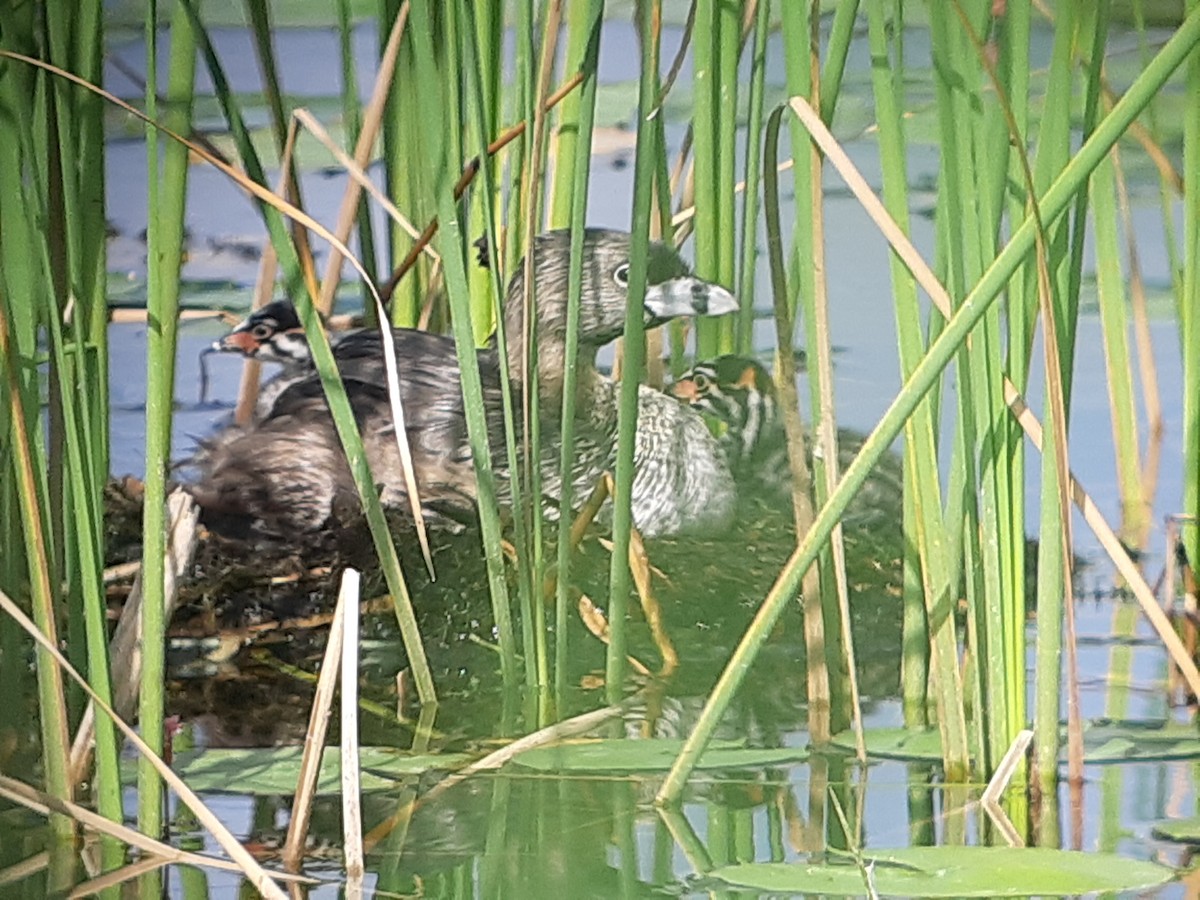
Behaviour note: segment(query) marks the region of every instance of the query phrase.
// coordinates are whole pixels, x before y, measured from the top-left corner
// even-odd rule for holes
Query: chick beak
[[[253,357],[258,351],[261,345],[260,341],[253,336],[249,330],[235,330],[213,343],[212,350],[219,352],[237,352],[248,357]]]
[[[698,396],[694,380],[689,378],[676,381],[670,388],[672,395],[679,400],[691,403],[696,400]]]

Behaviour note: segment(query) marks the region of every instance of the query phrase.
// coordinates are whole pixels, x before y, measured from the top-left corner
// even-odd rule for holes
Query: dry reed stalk
[[[362,173],[369,161],[382,121],[393,78],[402,35],[405,29],[410,7],[406,1],[399,9],[379,64],[379,68],[369,100],[363,112],[363,121],[354,152],[353,167],[347,165],[348,171]],[[374,188],[369,179],[361,182],[356,174],[348,184],[339,209],[334,231],[343,242],[347,240],[354,224],[363,187]],[[330,256],[317,300],[318,309],[327,314],[332,311],[335,292],[340,279],[343,261],[342,255],[334,249]],[[400,223],[407,231],[413,227],[404,220]],[[342,156],[339,147],[336,155]],[[414,229],[410,233],[417,237]]]
[[[612,718],[620,715],[640,701],[643,692],[639,691],[619,703],[567,719],[520,738],[450,775],[421,797],[412,801],[369,832],[365,838],[365,847],[368,852],[391,833],[397,822],[409,820],[416,808],[430,801],[474,774],[499,768],[523,751],[582,734],[592,730]]]
[[[234,413],[234,423],[245,427],[252,419],[259,394],[262,373],[262,363],[256,359],[245,358]],[[268,239],[262,255],[252,296],[251,313],[268,304],[273,296],[278,267],[278,257],[272,242]],[[289,125],[281,160],[280,175],[275,187],[276,192],[282,194],[289,189],[291,182],[287,174],[290,170],[298,133],[296,125],[293,120]]]
[[[76,820],[87,829],[113,838],[157,858],[160,864],[185,864],[231,871],[241,871],[241,867],[231,861],[179,849],[160,841],[153,839],[126,825],[114,822],[79,804],[61,801],[14,778],[0,775],[0,796],[42,815],[46,815],[53,809]],[[278,877],[315,884],[313,879],[274,873]],[[0,879],[0,885],[8,883]]]
[[[359,760],[358,693],[359,649],[359,608],[360,576],[356,569],[348,568],[343,574],[338,603],[344,615],[341,661],[341,693],[340,704],[342,809],[343,842],[345,865],[348,879],[346,887],[347,896],[360,896],[364,871],[361,805],[361,776]]]
[[[0,888],[23,880],[49,867],[50,855],[48,851],[42,851],[0,870]]]
[[[113,707],[122,718],[130,717],[136,709],[141,673],[141,623],[142,583],[139,569],[111,639],[109,652],[113,690]],[[164,621],[170,621],[178,599],[178,583],[190,566],[196,547],[199,510],[190,495],[178,487],[168,498],[168,540],[164,569],[166,576]],[[91,753],[94,735],[95,713],[94,704],[89,703],[79,724],[71,749],[69,761],[69,774],[72,784],[78,784],[84,780]]]
[[[315,137],[345,169],[350,179],[350,186],[356,189],[355,204],[364,189],[381,205],[388,215],[411,237],[416,239],[420,236],[415,226],[370,178],[362,163],[351,157],[339,146],[321,123],[305,108],[293,110],[293,117]],[[325,314],[332,310],[333,295],[338,283],[333,280],[328,305],[319,302],[318,308]],[[442,258],[430,245],[423,250],[437,265]],[[344,235],[338,234],[343,241],[348,240],[351,225],[346,227]],[[339,274],[341,260],[339,255]],[[342,225],[339,219],[338,228]]]
[[[439,221],[435,216],[422,232],[417,242],[379,291],[385,303],[390,299],[400,281],[412,268],[439,228]],[[526,122],[520,122],[506,130],[487,147],[487,154],[490,158],[526,131]],[[464,168],[454,188],[454,196],[456,200],[460,199],[476,176],[481,165],[480,158],[476,155]],[[547,110],[558,104],[562,99],[583,82],[584,73],[576,73],[545,100]],[[499,250],[496,258],[500,258]]]
[[[814,454],[819,448],[823,461],[825,497],[832,494],[840,478],[836,415],[833,393],[833,374],[825,254],[823,166],[821,154],[814,144],[811,149],[810,162],[811,207],[814,239],[813,284],[814,288],[812,329],[815,335],[817,384],[819,388],[819,413],[817,417]],[[857,757],[864,766],[867,760],[851,622],[842,524],[838,522],[834,527],[830,540],[835,588],[838,603],[840,631],[851,696],[851,710]],[[814,57],[812,69],[813,103],[820,106],[820,73]],[[794,354],[788,353],[785,367],[791,380],[796,379]]]
[[[323,757],[334,692],[336,688],[345,630],[345,610],[340,591],[327,641],[310,715],[295,796],[293,800],[288,830],[282,852],[284,868],[292,872],[299,871],[302,862],[314,798]]]

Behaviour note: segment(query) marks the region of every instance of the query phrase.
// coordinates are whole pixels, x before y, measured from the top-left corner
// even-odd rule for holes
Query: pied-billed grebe
[[[764,367],[753,359],[736,355],[726,355],[698,363],[673,383],[671,393],[691,407],[715,418],[726,426],[720,442],[729,466],[741,490],[768,495],[790,495],[791,483],[786,436],[773,379]],[[890,451],[881,458],[851,504],[843,521],[859,527],[882,521],[898,523],[902,507],[903,473],[900,460]],[[838,429],[839,470],[844,471],[862,447],[864,435],[847,429]]]
[[[307,465],[295,429],[311,434],[317,447],[337,440],[293,309],[274,303],[255,314],[215,346],[286,366],[282,386],[257,423],[219,435],[197,456],[201,494],[258,498],[243,510],[252,519],[287,467],[265,469],[245,457],[290,455],[295,466]],[[408,435],[421,496],[429,511],[470,511],[474,496],[474,469],[467,443],[464,411],[453,339],[406,329],[393,329]],[[660,396],[648,390],[648,408],[658,427],[639,432],[641,491],[635,479],[635,522],[650,535],[675,532],[700,517],[709,528],[729,520],[734,504],[733,482],[715,441],[695,415]],[[577,504],[601,472],[612,467],[615,448],[616,405],[614,385],[594,370],[596,351],[622,333],[627,297],[629,234],[590,229],[585,236],[578,375],[580,435],[572,479],[580,488]],[[555,436],[563,379],[569,232],[552,232],[537,237],[533,248],[541,410],[545,418],[542,466],[548,498],[558,500],[558,446]],[[369,464],[386,506],[408,508],[386,395],[380,332],[361,331],[337,340],[333,350],[362,430]],[[730,313],[737,307],[728,291],[691,276],[681,258],[671,249],[652,244],[645,308],[647,326],[681,315]],[[506,496],[499,363],[494,350],[478,354],[501,498]],[[504,312],[511,374],[519,386],[522,361],[523,276],[519,273],[508,286]],[[299,532],[319,529],[336,504],[301,504],[292,525]],[[680,509],[663,516],[661,500],[648,504],[640,515],[636,497],[655,497],[661,491],[674,491]],[[332,471],[322,496],[335,497],[348,475]],[[682,425],[664,439],[660,426],[670,420]],[[693,487],[687,471],[693,471],[705,483]],[[221,490],[226,481],[237,483],[237,492]],[[248,476],[260,483],[251,491],[244,485]],[[289,427],[273,422],[286,414]]]
[[[327,523],[347,523],[355,518],[360,504],[336,431],[330,426],[313,427],[306,410],[283,411],[247,428],[232,426],[202,443],[188,464],[200,472],[199,479],[188,487],[204,514],[205,524],[228,537],[244,539],[254,535],[282,541],[316,531]],[[361,426],[361,402],[356,391],[351,399]]]

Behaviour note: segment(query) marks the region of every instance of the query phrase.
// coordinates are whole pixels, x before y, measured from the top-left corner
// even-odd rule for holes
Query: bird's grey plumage
[[[726,524],[732,508],[732,479],[716,445],[698,416],[648,389],[638,398],[650,423],[639,431],[635,458],[634,521],[649,536],[692,529],[713,530]],[[406,329],[393,329],[408,436],[423,504],[469,510],[475,497],[475,474],[468,443],[457,359],[452,338]],[[585,239],[577,376],[578,441],[571,473],[577,507],[602,473],[615,465],[616,389],[594,369],[596,351],[623,331],[627,301],[629,235],[589,229]],[[293,440],[277,436],[284,428],[274,420],[285,417],[313,436],[315,446],[337,445],[320,384],[296,342],[303,337],[294,311],[273,304],[258,313],[215,346],[285,364],[285,380],[257,424],[237,436],[231,449],[202,463],[201,484],[235,476],[239,454],[252,454],[255,433],[276,452],[297,453]],[[560,497],[558,423],[564,368],[569,232],[553,232],[537,237],[533,248],[538,378],[543,423],[541,472],[551,510]],[[385,505],[407,509],[407,495],[391,430],[380,332],[361,331],[336,341],[333,354],[354,402],[372,471]],[[644,317],[649,326],[698,309],[721,315],[737,306],[727,291],[692,277],[674,250],[652,246]],[[478,353],[491,448],[502,503],[508,498],[499,355],[490,349]],[[524,372],[524,269],[520,265],[507,290],[504,312],[509,369],[518,395]],[[307,511],[294,523],[299,530],[313,530],[315,513]],[[329,482],[338,487],[348,473],[339,457],[341,469]],[[260,474],[267,481],[283,476],[273,468]],[[314,509],[334,508],[322,501]],[[316,493],[337,494],[331,487]]]

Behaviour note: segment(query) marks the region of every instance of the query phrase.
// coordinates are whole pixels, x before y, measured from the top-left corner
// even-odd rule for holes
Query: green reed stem
[[[1060,500],[1065,487],[1060,481],[1054,461],[1061,448],[1061,436],[1066,422],[1055,422],[1055,408],[1047,401],[1046,432],[1041,463],[1042,499],[1039,520],[1040,539],[1037,578],[1037,616],[1039,625],[1036,644],[1035,729],[1034,768],[1045,789],[1050,789],[1057,776],[1060,745],[1058,727],[1062,710],[1064,593],[1067,587],[1061,535],[1068,526],[1060,514]],[[1057,104],[1043,112],[1033,181],[1038,189],[1063,168],[1070,154],[1071,128],[1069,104]],[[1068,301],[1070,252],[1066,219],[1053,225],[1047,220],[1047,257],[1055,262],[1048,275],[1052,288],[1054,316],[1059,317],[1058,323],[1043,322],[1049,344],[1051,328],[1066,321],[1059,311]],[[1078,2],[1064,3],[1058,12],[1055,42],[1051,59],[1048,88],[1064,89],[1074,79],[1073,55],[1075,23],[1081,10]],[[1032,306],[1039,298],[1034,265],[1026,266],[1027,305]]]
[[[232,135],[244,170],[250,179],[260,185],[268,184],[264,170],[237,100],[199,14],[196,0],[179,0],[190,21],[197,45],[213,83],[214,91]],[[282,270],[288,295],[294,299],[303,292],[304,282],[296,249],[288,238],[282,221],[270,206],[256,196],[251,198],[268,224],[268,230]],[[273,216],[280,227],[277,232],[269,227]]]
[[[638,26],[641,36],[638,124],[635,152],[634,189],[628,301],[625,323],[615,480],[616,488],[613,500],[613,543],[610,572],[609,620],[611,632],[606,665],[606,694],[610,703],[617,703],[622,696],[627,665],[626,654],[627,639],[626,618],[630,581],[628,556],[632,527],[631,501],[634,472],[634,444],[637,426],[638,396],[645,355],[643,312],[648,264],[649,233],[656,162],[653,155],[654,133],[649,117],[657,102],[660,42],[661,0],[646,0],[639,7]]]
[[[717,222],[717,268],[713,274],[718,284],[735,285],[736,237],[736,146],[738,123],[738,108],[739,65],[742,43],[742,3],[737,0],[716,0],[717,10],[716,67],[717,153],[715,194]],[[705,342],[713,338],[699,336],[701,330],[712,332],[716,341],[716,350],[721,353],[733,351],[735,320],[729,316],[707,321],[698,319],[698,341]]]
[[[739,309],[735,345],[737,353],[747,354],[753,352],[754,299],[757,256],[759,188],[767,40],[770,32],[770,0],[757,0],[751,67],[751,76],[748,102],[749,115],[745,147],[745,163],[741,243],[741,268],[738,284]]]
[[[786,91],[788,96],[810,97],[812,93],[812,50],[810,42],[811,3],[801,1],[781,4],[779,9],[784,52]],[[807,262],[814,258],[814,229],[807,202],[796,202],[792,236],[792,261],[794,276],[789,278],[791,290],[788,300],[792,321],[796,320],[796,302],[799,295],[812,295],[814,282],[812,268]],[[794,197],[809,198],[813,196],[810,165],[805,164],[811,151],[808,137],[798,123],[790,122],[790,129],[792,157],[795,163],[792,170]],[[804,265],[794,265],[799,261],[805,261]]]
[[[465,47],[460,55],[469,60],[467,70],[470,75],[468,105],[474,116],[474,129],[480,160],[488,160],[486,149],[495,124],[490,116],[495,104],[487,96],[489,74],[485,68],[488,63],[493,37],[475,18],[477,12],[475,4],[464,3],[463,10],[468,26],[460,32],[464,41],[471,37],[475,48]],[[480,168],[480,189],[474,193],[482,213],[478,218],[485,226],[484,234],[492,261],[492,271],[487,272],[486,297],[491,306],[490,319],[502,324],[504,301],[499,264],[497,220],[493,203],[496,193],[493,166],[486,162]],[[516,475],[518,470],[517,434],[509,368],[507,339],[502,326],[495,330],[497,352],[500,368],[502,404],[505,426],[505,447],[510,495],[514,508],[519,508],[523,487]],[[517,683],[517,661],[516,638],[511,617],[511,602],[502,566],[494,571],[489,570],[489,584],[500,642],[505,685],[511,687]],[[519,554],[525,552],[529,542],[523,522],[518,516],[515,523],[515,535]],[[485,558],[490,560],[499,550],[498,536],[494,547],[485,546]],[[526,614],[533,600],[523,599]],[[487,509],[497,511],[494,497]],[[528,598],[528,582],[524,582],[523,595]],[[479,502],[482,518],[485,514],[482,497]]]
[[[396,205],[418,221],[426,221],[432,210],[420,180],[423,167],[413,164],[420,156],[420,143],[423,124],[417,111],[418,106],[407,93],[394,88],[389,94],[382,124],[383,140],[382,162],[388,194]],[[393,325],[412,327],[417,323],[424,298],[426,281],[422,276],[423,269],[419,265],[410,275],[399,283],[392,295],[390,303],[390,319]],[[424,85],[415,66],[413,41],[402,40],[397,56],[393,86],[420,85],[422,90],[435,90],[434,85]],[[379,27],[379,47],[381,54],[403,4],[402,0],[380,0]],[[404,259],[412,242],[410,237],[389,218],[387,225],[391,267]]]
[[[95,288],[95,260],[82,259],[81,230],[103,228],[103,209],[77,209],[82,191],[77,178],[83,163],[78,134],[84,123],[75,110],[77,95],[85,93],[59,79],[49,83],[44,149],[48,178],[33,177],[39,219],[45,222],[47,239],[37,255],[42,265],[42,283],[51,287],[33,294],[43,301],[43,319],[48,330],[51,360],[50,475],[57,550],[66,567],[73,623],[69,649],[75,659],[88,668],[96,688],[105,696],[111,695],[107,650],[107,607],[102,580],[103,554],[103,476],[98,482],[94,458],[107,458],[107,434],[97,436],[95,422],[104,417],[90,405],[93,397],[106,395],[107,378],[97,385],[87,343],[96,297],[81,295],[87,283]],[[115,731],[110,727],[97,729],[97,806],[104,815],[119,821],[122,817]],[[73,68],[68,37],[51,34],[52,58],[66,68]],[[116,842],[104,841],[105,866],[114,867],[122,860]],[[55,483],[64,489],[55,498]]]
[[[903,31],[899,8],[893,8],[896,40],[894,57],[888,42],[889,27],[883,4],[872,3],[867,6],[869,48],[873,62],[871,72],[879,137],[883,202],[888,212],[905,233],[909,233],[906,152],[902,114],[904,104],[902,80],[893,78],[891,73],[904,70],[898,35]],[[929,656],[930,649],[928,627],[921,598],[920,559],[915,559],[910,566],[908,556],[916,555],[917,543],[906,539],[906,569],[902,649],[902,693],[905,724],[909,727],[921,727],[927,723]],[[894,301],[902,327],[899,332],[901,343],[907,342],[912,359],[918,358],[923,349],[919,321],[919,308],[915,281],[898,257],[891,255],[889,261]],[[911,452],[905,455],[904,521],[906,537],[918,533],[915,498],[919,488],[916,454]],[[932,440],[923,452],[933,454]]]
[[[7,66],[0,81],[0,210],[27,209],[24,149],[33,144],[29,130],[34,117],[26,112],[29,98],[35,96],[35,72],[25,67]],[[26,539],[24,521],[18,508],[18,471],[11,437],[17,424],[12,418],[10,391],[15,391],[25,408],[34,409],[41,401],[34,366],[17,369],[15,385],[0,377],[0,443],[4,443],[0,504],[0,537],[6,547],[22,547]],[[36,269],[35,235],[41,230],[33,216],[5,215],[0,216],[0,295],[34,296],[42,274]],[[19,695],[34,673],[28,671],[23,633],[17,625],[6,617],[0,621],[0,681]],[[39,352],[35,303],[20,303],[8,312],[9,352],[25,360]],[[0,36],[0,48],[39,53],[34,41],[34,9],[29,7],[8,19],[8,26]],[[0,587],[19,597],[27,580],[28,556],[13,552],[0,555]],[[40,490],[45,491],[43,430],[30,420],[24,427],[33,439],[34,475],[43,479]],[[0,726],[12,731],[25,728],[26,709],[17,704],[0,705]]]
[[[159,134],[154,130],[147,134],[148,221],[147,304],[148,310],[146,466],[143,535],[142,659],[139,718],[145,739],[158,755],[162,753],[165,664],[165,557],[167,537],[165,499],[170,457],[179,292],[188,160],[188,148],[172,143],[166,147],[164,180],[160,181]],[[193,86],[196,32],[183,10],[177,9],[173,22],[169,84],[169,126],[178,133],[189,125]],[[158,774],[145,759],[139,765],[139,825],[145,833],[157,836],[163,832],[163,784]],[[157,117],[157,79],[151,74],[156,64],[157,46],[149,36],[158,28],[151,11],[147,16],[147,115]],[[97,715],[97,736],[112,732],[112,723]]]
[[[478,487],[477,498],[485,560],[494,615],[500,639],[502,676],[506,685],[515,684],[517,665],[515,641],[501,545],[501,528],[482,387],[472,325],[470,290],[468,285],[464,235],[459,224],[452,180],[445,175],[457,165],[457,160],[430,155],[431,166],[440,166],[440,170],[427,173],[428,181],[442,184],[438,197],[438,216],[442,223],[438,239],[451,314],[465,407],[468,436],[476,471]],[[433,75],[436,71],[433,50],[433,23],[424,2],[413,5],[412,32],[416,67]],[[433,92],[422,92],[422,117],[431,122],[437,115],[437,95]],[[443,76],[445,92],[458,92],[459,67],[447,65]],[[474,78],[475,108],[480,113],[483,109],[479,78]],[[474,27],[459,28],[460,42],[466,43]],[[464,46],[459,54],[465,61],[470,49]],[[472,23],[469,11],[464,10],[465,22]],[[478,74],[478,59],[470,68]],[[482,135],[484,123],[478,121],[478,132]]]
[[[147,308],[148,312],[145,487],[143,509],[143,602],[141,608],[142,665],[139,698],[139,722],[147,744],[155,755],[162,756],[163,740],[165,658],[165,553],[166,543],[165,500],[166,473],[169,463],[176,320],[178,293],[165,284],[159,250],[165,236],[161,232],[167,219],[159,214],[160,181],[159,133],[155,130],[147,130]],[[164,785],[156,769],[143,757],[138,766],[138,828],[155,839],[163,835]],[[158,57],[156,0],[147,4],[145,26],[146,56],[146,114],[153,119],[157,117],[157,75]],[[150,874],[141,884],[149,891],[159,886],[157,874]]]
[[[147,436],[143,539],[142,659],[139,716],[146,740],[158,753],[162,753],[165,664],[166,553],[168,540],[165,503],[170,460],[179,297],[179,278],[182,264],[189,161],[189,148],[169,140],[163,149],[162,181],[158,177],[159,134],[150,130],[147,140],[149,153],[156,161],[147,173],[150,204],[148,223],[147,307],[150,314],[147,355]],[[195,74],[196,30],[185,9],[177,7],[172,17],[167,99],[163,122],[177,134],[190,131]],[[162,832],[162,782],[151,766],[144,762],[139,766],[139,794],[148,785],[146,799],[138,815],[154,835]],[[106,734],[115,735],[114,726],[107,716],[96,715],[97,742]],[[93,678],[92,683],[107,703],[108,695]]]
[[[719,77],[718,40],[720,24],[719,5],[723,0],[696,0],[696,13],[692,39],[693,86],[694,95],[693,130],[694,219],[696,274],[700,277],[719,282],[720,248],[720,214],[718,210],[719,147],[718,142],[718,83]],[[720,353],[718,334],[708,323],[696,322],[696,351],[699,359],[712,358]]]
[[[78,274],[81,331],[86,331],[88,371],[91,385],[107,385],[108,374],[107,231],[104,220],[106,175],[105,170],[104,104],[100,98],[87,91],[75,91],[75,112],[79,120],[78,147],[79,192],[77,198],[81,222],[78,250],[81,265]],[[76,71],[96,83],[101,82],[104,59],[103,2],[92,1],[76,6]],[[89,460],[93,468],[93,482],[100,491],[109,476],[109,391],[102,388],[90,401],[92,442]],[[103,520],[96,519],[97,543],[103,540]]]
[[[279,78],[271,24],[270,5],[252,0],[246,0],[247,15],[263,82],[266,102],[270,112],[272,136],[282,166],[289,128],[290,109],[286,106]],[[317,294],[317,278],[307,231],[298,223],[291,223],[293,239],[310,293]],[[294,155],[289,164],[284,194],[297,206],[303,208],[304,203]]]
[[[656,803],[676,803],[689,776],[720,719],[786,606],[794,599],[801,578],[866,477],[870,468],[904,426],[964,341],[1033,249],[1036,225],[1030,218],[1020,225],[905,382],[904,387],[866,442],[780,575],[722,673],[680,755],[657,794]],[[1081,147],[1039,202],[1043,222],[1050,224],[1060,216],[1107,153],[1200,40],[1200,6],[1190,14]]]
[[[1183,384],[1193,386],[1200,383],[1200,305],[1200,185],[1195,177],[1185,179],[1183,206],[1183,247],[1184,261],[1181,290],[1178,303],[1182,344]],[[1193,564],[1200,559],[1200,528],[1196,524],[1200,519],[1200,398],[1196,390],[1184,390],[1182,431],[1184,464],[1183,485],[1183,511],[1193,516],[1192,522],[1181,524],[1181,538]],[[1200,173],[1200,121],[1190,114],[1184,122],[1183,172]],[[1188,63],[1185,82],[1186,96],[1193,98],[1200,96],[1200,58],[1193,56]],[[1187,0],[1189,22],[1200,7],[1198,0]]]
[[[277,152],[282,160],[287,135],[289,114],[285,108],[273,43],[270,9],[269,5],[248,0],[244,4],[259,63],[260,73],[264,83],[264,95],[271,118],[271,126]],[[298,194],[292,194],[298,205],[302,205]],[[293,183],[292,188],[298,187]]]
[[[530,519],[531,546],[526,577],[532,622],[539,698],[539,724],[548,724],[549,653],[547,644],[545,603],[534,597],[543,582],[545,573],[541,467],[541,405],[538,384],[538,312],[533,254],[527,250],[524,267],[526,377],[523,382],[526,399],[524,408],[527,442],[525,446],[527,508]],[[547,156],[547,119],[546,100],[550,91],[560,25],[562,0],[550,0],[545,9],[536,85],[533,95],[533,117],[530,121],[529,157],[526,163],[523,197],[526,206],[525,243],[531,249],[545,215],[544,185]]]
[[[495,231],[499,222],[495,212],[502,200],[496,186],[501,159],[482,151],[496,134],[497,124],[501,119],[499,79],[504,76],[500,55],[504,39],[504,21],[501,0],[487,0],[464,5],[464,12],[471,25],[463,38],[472,41],[477,62],[469,72],[480,84],[467,94],[468,113],[467,124],[469,146],[480,148],[479,163],[483,178],[479,179],[472,194],[477,199],[485,189],[488,193],[488,202],[472,201],[469,208],[470,222],[468,235],[487,235],[490,247],[497,248]],[[469,267],[468,274],[473,297],[480,299],[472,304],[475,340],[481,346],[496,332],[500,314],[499,296],[503,289],[500,272],[504,270],[497,266],[495,271],[482,267]]]
[[[1091,194],[1096,245],[1096,280],[1103,337],[1119,491],[1122,509],[1122,538],[1137,543],[1148,524],[1149,507],[1142,491],[1140,448],[1129,339],[1130,327],[1124,278],[1122,274],[1115,173],[1119,158],[1115,153],[1098,166],[1094,175]]]
[[[534,302],[535,289],[532,254],[532,238],[537,232],[540,161],[537,157],[537,113],[538,55],[535,38],[537,8],[545,9],[547,3],[518,3],[515,29],[516,51],[516,77],[513,103],[527,127],[513,149],[514,158],[520,160],[519,176],[515,181],[508,212],[507,271],[514,274],[522,266],[522,295],[509,294],[505,304],[516,303],[521,305],[520,325],[521,357],[518,361],[520,447],[517,458],[518,465],[510,474],[510,480],[521,484],[520,503],[514,502],[514,517],[520,525],[523,543],[519,551],[518,576],[524,596],[529,597],[534,587],[534,557],[541,552],[535,546],[540,528],[540,498],[532,493],[540,448],[540,429],[538,419],[537,319]],[[533,688],[539,684],[538,670],[539,660],[536,621],[531,605],[523,605],[521,621],[525,677],[529,701],[535,698]],[[523,257],[517,252],[522,246],[525,252]],[[540,706],[534,715],[540,720]]]
[[[1026,666],[1022,663],[1027,651],[1024,616],[1027,588],[1025,566],[1025,534],[1026,498],[1024,479],[1007,474],[1025,472],[1026,453],[1024,435],[1017,424],[1009,419],[1002,433],[1003,446],[993,449],[998,485],[996,492],[999,503],[1007,496],[1009,519],[1000,536],[1008,542],[1000,548],[1000,557],[1006,567],[1005,580],[1011,587],[1003,601],[1003,611],[996,617],[989,609],[988,618],[999,618],[1003,624],[1001,655],[1014,664],[1008,666],[1005,693],[1012,698],[1027,698]],[[1028,5],[1013,5],[1005,19],[1005,40],[1002,45],[1002,57],[1008,76],[1012,128],[1019,134],[1029,134],[1029,91],[1031,15]],[[1031,341],[1034,324],[1021,294],[1021,280],[1017,278],[1012,285],[1006,320],[1008,331],[1005,365],[1008,375],[1018,390],[1026,391],[1029,375],[1029,362],[1026,349]],[[1022,699],[1020,704],[1011,704],[1007,728],[1011,734],[1028,723],[1027,700]],[[1024,215],[1024,198],[1009,191],[1006,206],[1009,221],[1019,221]],[[1009,153],[1009,170],[1013,178],[1018,174],[1019,158]]]
[[[579,324],[582,289],[584,227],[587,221],[587,190],[590,174],[591,146],[598,86],[598,64],[605,0],[590,0],[585,11],[572,5],[571,30],[588,35],[585,51],[577,66],[586,75],[574,110],[573,158],[570,168],[574,180],[570,188],[570,220],[571,234],[560,438],[560,513],[558,526],[555,607],[555,702],[560,715],[566,707],[570,581],[570,566],[573,550],[570,537],[574,504],[572,471],[574,452]],[[558,164],[564,164],[564,147],[560,142]],[[561,195],[556,191],[556,203]]]
[[[34,253],[42,274],[37,288],[28,292],[31,307],[39,307],[49,332],[50,368],[50,515],[56,552],[68,594],[68,650],[105,696],[110,695],[107,644],[106,602],[102,576],[104,554],[103,491],[107,473],[107,371],[96,364],[105,357],[106,336],[94,345],[97,319],[107,324],[104,241],[95,238],[105,231],[103,196],[104,139],[96,140],[97,122],[102,136],[103,110],[92,95],[56,78],[46,82],[44,114],[35,117],[43,163],[32,169],[29,214],[44,224],[45,239]],[[48,7],[45,38],[50,61],[68,70],[95,73],[100,61],[94,46],[99,39],[100,19],[95,2]],[[98,811],[112,820],[122,820],[117,744],[113,728],[97,729],[95,792]],[[114,868],[124,859],[118,842],[106,838],[102,843],[103,867]],[[93,32],[73,31],[89,24]]]
[[[820,110],[823,121],[832,122],[840,94],[840,89],[857,21],[860,0],[847,0],[838,4],[835,10],[826,51],[826,59],[821,72],[821,103]]]
[[[997,760],[1012,740],[1004,730],[1010,699],[1002,690],[1006,663],[994,650],[1000,646],[1001,564],[997,559],[981,560],[984,550],[994,557],[998,552],[997,515],[981,515],[978,437],[1004,431],[1008,415],[1001,389],[998,307],[986,315],[973,344],[962,349],[956,371],[959,383],[954,398],[958,406],[944,518],[948,547],[945,559],[952,569],[942,577],[947,585],[957,585],[965,575],[965,592],[971,606],[969,619],[974,681],[980,691],[995,690],[976,717],[977,734],[985,731],[981,722],[994,729],[992,739],[979,744],[979,765],[984,772],[991,772],[991,750]],[[987,260],[995,257],[1000,200],[987,185],[1003,185],[1008,163],[1005,154],[979,154],[1003,119],[981,93],[982,68],[960,21],[987,14],[977,2],[966,13],[931,20],[939,116],[943,187],[939,194],[939,258],[944,259],[950,297],[961,297],[979,277]],[[982,487],[985,507],[997,509],[995,484],[990,480]],[[967,703],[963,685],[957,685],[959,707]],[[1002,131],[998,143],[1008,147]]]
[[[359,87],[353,43],[353,22],[351,14],[350,0],[337,0],[336,9],[338,23],[339,55],[341,66],[341,98],[342,118],[345,129],[345,146],[348,152],[354,153],[362,128],[362,105],[359,98]],[[365,198],[360,195],[357,212],[357,231],[360,259],[365,269],[375,278],[379,278],[374,233],[369,206]],[[364,312],[374,309],[369,292],[364,284],[361,289]]]
[[[572,219],[574,208],[575,166],[579,158],[578,145],[582,137],[580,133],[583,98],[581,90],[565,97],[558,107],[558,122],[556,133],[554,165],[549,224],[551,228],[567,227]],[[565,0],[566,11],[564,17],[567,34],[564,72],[574,72],[582,69],[592,42],[592,0]]]
[[[17,489],[34,622],[50,641],[57,642],[53,590],[50,583],[51,563],[40,499],[45,496],[45,485],[39,483],[31,438],[40,428],[37,403],[27,404],[24,399],[10,327],[11,314],[7,295],[0,285],[0,360],[3,364],[7,390],[12,459]],[[68,737],[65,694],[61,673],[51,655],[39,647],[36,654],[38,694],[42,741],[42,762],[47,793],[60,799],[70,800],[72,793],[68,777]],[[67,816],[52,814],[49,821],[52,833],[61,840],[69,841],[74,833],[74,825]],[[35,381],[33,386],[35,402],[37,398]]]
[[[68,268],[74,305],[70,319],[79,343],[80,395],[89,399],[82,407],[84,428],[80,436],[87,444],[87,479],[93,500],[98,503],[108,474],[108,391],[103,387],[107,382],[107,340],[106,223],[104,219],[104,122],[102,102],[90,92],[75,90],[56,79],[53,83],[58,127],[64,159],[62,183],[68,242]],[[51,4],[47,17],[50,59],[99,82],[103,56],[103,15],[100,2]],[[96,545],[103,542],[103,521],[99,517],[90,522]]]
[[[71,378],[59,378],[65,432],[69,436],[65,442],[70,495],[69,511],[73,518],[71,532],[74,539],[65,550],[77,558],[77,575],[81,587],[86,629],[86,654],[90,684],[106,702],[111,702],[112,692],[108,651],[107,603],[102,577],[104,549],[95,539],[95,522],[103,519],[103,506],[98,505],[89,482],[90,462],[85,453],[85,442],[81,435],[81,419],[87,415],[79,407],[75,393],[78,386]],[[99,812],[114,821],[123,821],[116,731],[111,721],[97,721],[95,731],[96,753],[96,804]],[[82,345],[76,342],[69,348],[53,303],[45,316],[50,332],[50,348],[57,372],[79,374],[79,359],[73,367],[68,361],[68,350],[78,352]],[[110,862],[119,863],[121,858],[118,853]]]

